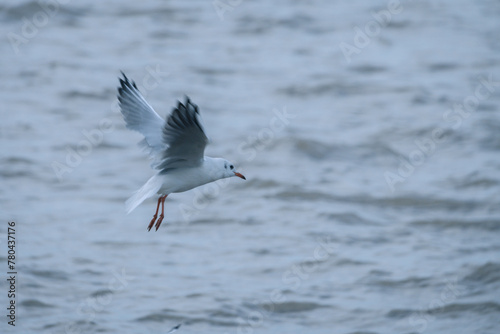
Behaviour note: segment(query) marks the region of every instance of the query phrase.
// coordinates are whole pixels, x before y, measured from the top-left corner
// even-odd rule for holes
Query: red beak
[[[246,178],[241,174],[237,172],[234,172],[235,176],[242,178],[244,180],[246,180]]]

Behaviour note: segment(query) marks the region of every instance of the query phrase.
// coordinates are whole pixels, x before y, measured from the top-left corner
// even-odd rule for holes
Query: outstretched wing
[[[165,150],[165,144],[163,140],[162,132],[166,122],[161,118],[147,102],[139,91],[134,81],[130,81],[122,71],[123,79],[119,78],[121,87],[118,88],[118,97],[119,103],[127,128],[141,133],[145,138],[140,144],[150,150],[150,155],[154,158],[158,154]]]
[[[208,139],[198,118],[199,114],[197,105],[193,104],[187,96],[184,105],[179,101],[177,106],[168,117],[165,125],[163,129],[163,141],[167,148],[163,153],[161,160],[157,168],[164,172],[174,168],[192,167],[199,166],[202,162],[205,148],[208,142]]]
[[[121,111],[125,119],[127,128],[140,132],[146,138],[140,143],[150,150],[150,155],[154,160],[152,166],[162,172],[166,172],[171,169],[198,166],[202,163],[204,151],[208,141],[198,117],[198,107],[187,97],[184,105],[180,102],[164,122],[144,98],[133,81],[129,81],[127,77],[122,72],[123,78],[119,80],[121,87],[118,88],[118,95]]]

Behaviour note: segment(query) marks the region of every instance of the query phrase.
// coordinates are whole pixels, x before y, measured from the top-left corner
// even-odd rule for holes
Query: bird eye
[[[230,168],[231,170],[235,168],[234,167],[233,165],[230,165]]]

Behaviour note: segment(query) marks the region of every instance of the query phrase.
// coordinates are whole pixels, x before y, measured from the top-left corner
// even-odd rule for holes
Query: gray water
[[[0,5],[1,173],[0,333],[165,333],[180,323],[179,333],[500,333],[500,41],[500,3],[496,1],[256,1],[56,1],[46,2],[7,0]],[[199,107],[211,142],[205,154],[230,158],[247,178],[247,182],[236,178],[167,197],[165,221],[158,232],[145,231],[157,203],[153,197],[126,216],[123,202],[152,175],[147,157],[136,145],[141,136],[126,129],[117,109],[116,88],[121,69],[133,79],[162,118],[187,94]],[[17,318],[15,328],[7,324],[7,221],[16,221]]]

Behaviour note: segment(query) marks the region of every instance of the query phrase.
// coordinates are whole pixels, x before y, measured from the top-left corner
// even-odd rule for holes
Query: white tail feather
[[[157,174],[152,177],[137,191],[126,201],[126,206],[127,214],[134,210],[138,206],[145,200],[150,197],[154,196],[160,189],[162,185],[162,181],[161,177]]]

